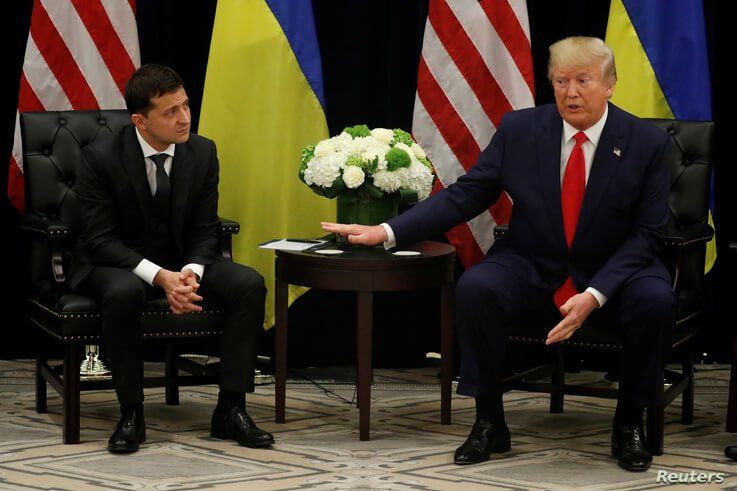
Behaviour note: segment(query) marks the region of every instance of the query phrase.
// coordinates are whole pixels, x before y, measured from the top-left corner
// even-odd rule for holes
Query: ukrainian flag
[[[264,276],[269,293],[267,299],[265,328],[274,324],[274,252],[258,249],[258,244],[274,238],[321,236],[320,221],[332,221],[335,217],[335,203],[314,193],[298,179],[300,150],[306,145],[328,137],[320,57],[310,0],[218,0],[205,82],[199,132],[216,141],[220,162],[219,215],[240,221],[241,233],[233,239],[234,259],[255,269]],[[299,288],[290,291],[290,301],[299,296]]]
[[[611,102],[640,117],[671,118],[682,120],[712,120],[710,84],[703,5],[701,0],[611,0],[605,43],[614,51],[617,66],[618,80]],[[716,259],[716,246],[713,238],[707,245],[705,273],[711,269]],[[710,212],[709,223],[713,226]]]

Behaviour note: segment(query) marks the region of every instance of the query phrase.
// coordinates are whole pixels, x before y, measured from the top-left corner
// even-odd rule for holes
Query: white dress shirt
[[[594,125],[584,131],[588,139],[582,144],[585,162],[585,181],[587,184],[596,149],[600,139],[608,114],[608,104],[603,115]],[[575,141],[574,137],[579,131],[564,120],[561,147],[560,181],[562,186],[563,179],[568,160],[575,145]],[[387,223],[382,223],[388,237],[383,246],[387,249],[392,248],[396,246],[396,240],[394,232]],[[589,287],[585,290],[595,297],[600,307],[607,301],[607,297],[594,288]]]
[[[145,162],[147,179],[151,190],[152,196],[155,195],[157,187],[156,180],[156,165],[150,157],[157,154],[162,153],[168,155],[164,163],[164,168],[167,175],[171,175],[171,171],[172,163],[175,151],[175,144],[172,143],[168,148],[160,152],[149,145],[136,128],[136,134],[143,153]],[[131,271],[137,276],[150,285],[152,285],[156,274],[163,268],[145,258]],[[190,268],[201,279],[204,273],[204,265],[194,263],[190,263],[182,267],[181,271]]]

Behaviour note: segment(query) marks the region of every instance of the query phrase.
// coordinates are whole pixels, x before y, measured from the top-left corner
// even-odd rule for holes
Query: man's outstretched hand
[[[203,299],[196,292],[199,287],[198,279],[191,269],[188,269],[183,272],[174,272],[161,268],[154,278],[154,284],[160,287],[165,291],[167,300],[173,313],[176,314],[181,314],[189,312],[199,312],[203,308],[195,303]]]
[[[548,334],[545,344],[548,345],[569,339],[588,317],[599,305],[597,299],[590,293],[585,291],[571,297],[568,301],[561,306],[559,310],[563,318]]]
[[[326,222],[321,222],[321,226],[324,231],[338,234],[342,236],[347,236],[349,243],[354,244],[371,246],[381,244],[388,239],[386,231],[382,225],[373,226],[369,226],[353,224],[338,224]]]

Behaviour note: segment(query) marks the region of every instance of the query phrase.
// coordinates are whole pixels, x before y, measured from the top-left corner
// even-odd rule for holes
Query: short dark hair
[[[151,108],[151,99],[175,91],[181,87],[184,87],[184,83],[180,76],[172,69],[166,66],[158,64],[147,64],[142,66],[132,74],[125,87],[125,100],[127,109],[130,114],[140,113],[146,116]]]

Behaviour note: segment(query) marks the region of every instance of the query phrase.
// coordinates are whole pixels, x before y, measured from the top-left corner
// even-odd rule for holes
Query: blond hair
[[[584,67],[596,63],[600,64],[604,80],[613,83],[617,78],[613,51],[600,39],[595,37],[574,36],[563,39],[551,45],[549,49],[548,79],[552,81],[552,70],[557,67]]]

